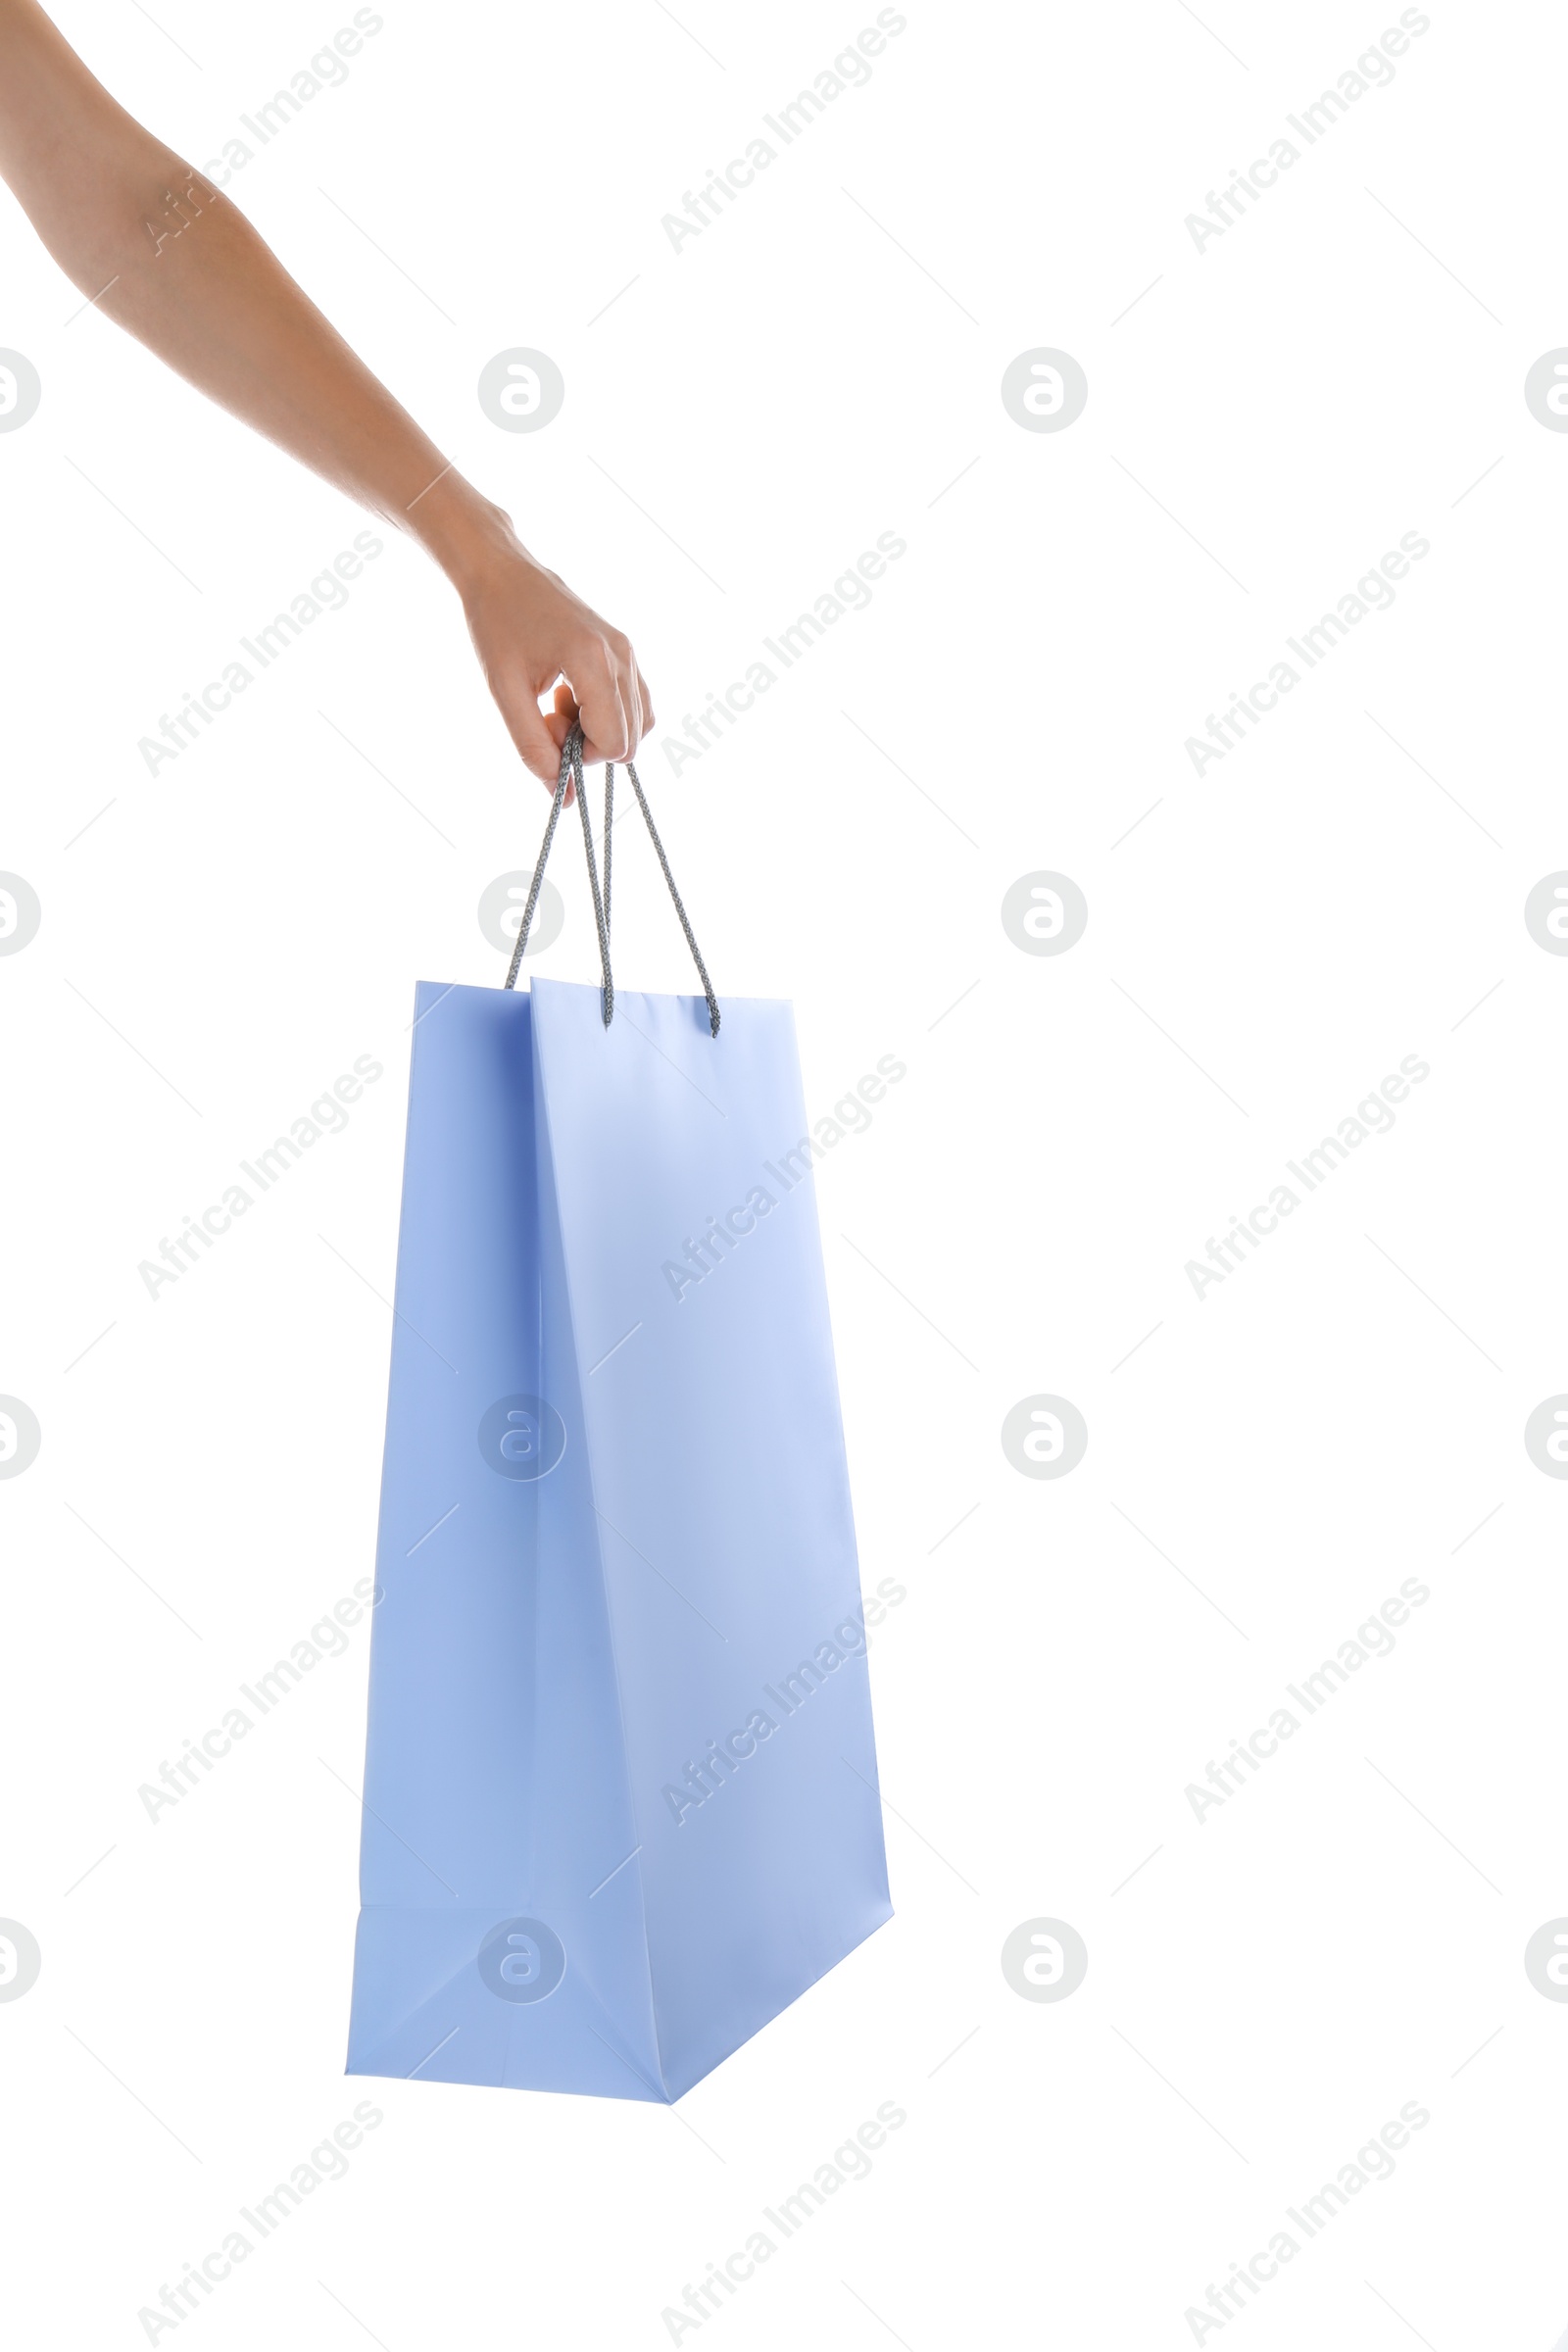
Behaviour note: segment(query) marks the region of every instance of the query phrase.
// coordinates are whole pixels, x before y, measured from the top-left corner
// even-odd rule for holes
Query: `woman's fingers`
[[[564,678],[555,686],[553,710],[543,720],[556,751],[555,765],[548,780],[553,791],[559,783],[560,757],[571,728],[579,721],[579,711],[570,686]],[[576,794],[574,780],[568,780],[564,806],[574,805]]]
[[[573,652],[572,659],[564,667],[577,699],[584,738],[583,760],[597,762],[623,760],[628,755],[631,742],[628,718],[621,692],[621,673],[608,637],[598,637]]]
[[[553,790],[559,775],[560,751],[569,720],[556,734],[557,721],[540,710],[535,698],[523,688],[508,692],[496,691],[496,699],[510,735],[523,762],[534,775]]]
[[[615,665],[617,686],[627,728],[625,759],[634,758],[645,732],[642,688],[634,652],[630,642],[624,635],[611,631],[610,643]]]
[[[468,622],[488,679],[515,746],[528,768],[553,790],[558,780],[561,750],[573,723],[582,728],[584,763],[623,762],[635,756],[653,720],[652,703],[629,639],[604,622],[519,549],[514,566],[487,572],[465,602]],[[554,679],[553,709],[539,710],[538,693]]]

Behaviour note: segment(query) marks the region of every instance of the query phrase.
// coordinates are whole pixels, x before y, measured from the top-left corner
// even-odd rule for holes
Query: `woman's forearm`
[[[20,8],[21,54],[6,58],[8,82],[18,73],[30,87],[0,123],[0,166],[54,259],[84,296],[206,394],[394,525],[411,531],[454,576],[481,555],[493,514],[317,309],[231,202],[125,113],[68,48],[38,9]]]
[[[537,772],[554,774],[554,748],[533,699],[564,673],[580,703],[590,757],[627,757],[653,716],[629,645],[522,550],[506,515],[466,480],[317,309],[234,205],[125,112],[94,78],[33,0],[0,0],[0,169],[53,257],[86,298],[208,396],[427,549],[459,590],[492,690],[522,756]]]

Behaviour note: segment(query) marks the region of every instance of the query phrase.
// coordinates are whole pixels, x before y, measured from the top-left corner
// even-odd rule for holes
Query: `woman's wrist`
[[[414,501],[404,519],[405,525],[441,568],[466,604],[489,577],[514,564],[523,551],[505,512],[485,498],[453,467],[447,470]]]

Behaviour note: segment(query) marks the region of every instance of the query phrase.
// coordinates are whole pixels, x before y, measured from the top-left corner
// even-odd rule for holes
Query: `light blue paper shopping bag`
[[[755,1000],[708,1000],[612,991],[606,884],[601,902],[578,765],[575,769],[604,966],[603,989],[535,979],[530,994],[421,983],[417,989],[379,1538],[349,2072],[674,2100],[829,1970],[890,1915],[855,1538],[793,1021],[788,1004]],[[569,770],[566,755],[513,968],[515,976]]]

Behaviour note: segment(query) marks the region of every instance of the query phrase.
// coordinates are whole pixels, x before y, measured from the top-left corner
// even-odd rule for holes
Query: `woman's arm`
[[[631,646],[522,548],[507,516],[465,480],[318,311],[234,206],[113,101],[33,0],[0,0],[0,171],[53,257],[80,291],[200,390],[424,547],[457,588],[488,684],[522,760],[553,787],[565,729],[579,705],[589,760],[630,758],[654,717]],[[537,697],[564,677],[553,719],[540,714]]]

